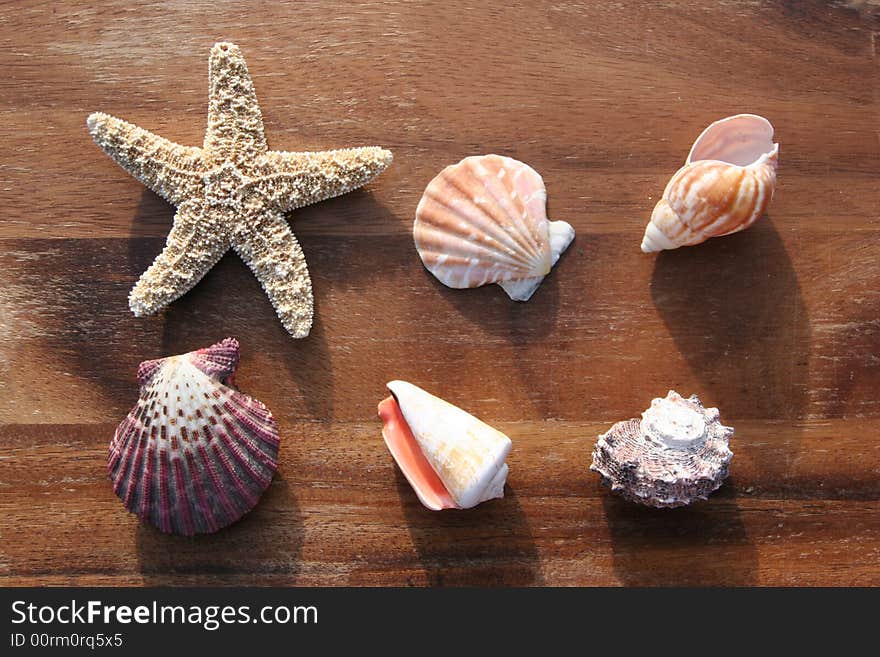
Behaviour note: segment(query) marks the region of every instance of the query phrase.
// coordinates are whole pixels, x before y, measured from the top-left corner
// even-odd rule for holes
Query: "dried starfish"
[[[128,302],[135,317],[154,314],[191,289],[231,247],[256,274],[285,328],[296,338],[307,336],[312,325],[313,295],[304,254],[284,217],[284,212],[355,190],[389,167],[393,154],[379,146],[317,152],[268,151],[258,100],[241,51],[232,43],[216,43],[211,51],[209,61],[209,102],[208,125],[202,148],[182,146],[108,114],[94,113],[88,117],[88,127],[96,143],[125,170],[178,208],[164,249],[132,289]]]

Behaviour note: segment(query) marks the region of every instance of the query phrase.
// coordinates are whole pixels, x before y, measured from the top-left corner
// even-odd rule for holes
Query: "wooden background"
[[[0,584],[601,585],[880,585],[880,104],[877,55],[880,12],[877,2],[549,2],[509,8],[493,3],[264,3],[168,2],[141,9],[122,1],[90,3],[25,1],[0,5]],[[174,210],[118,168],[92,144],[84,120],[93,109],[113,113],[183,144],[200,145],[205,127],[207,55],[212,43],[228,38],[242,46],[259,94],[271,148],[294,150],[378,144],[394,150],[394,165],[366,189],[293,213],[290,221],[306,252],[315,287],[316,321],[310,338],[296,342],[284,332],[254,277],[234,255],[226,256],[198,287],[159,317],[135,319],[126,308],[128,290],[162,247]],[[135,402],[138,361],[202,347],[228,335],[239,337],[243,352],[237,383],[274,410],[283,436],[278,475],[262,501],[246,519],[219,534],[191,539],[163,536],[127,513],[113,494],[106,472],[107,447],[115,426]],[[510,155],[533,165],[546,178],[551,218],[567,219],[577,229],[576,241],[529,303],[516,305],[495,286],[469,291],[446,290],[422,268],[409,235],[414,211],[425,184],[444,166],[468,155],[492,152]],[[748,232],[651,257],[638,250],[644,225],[669,176],[681,165],[695,136],[712,120],[742,111],[767,115],[781,145],[779,184],[768,215]],[[707,502],[673,512],[642,509],[613,497],[587,469],[596,435],[672,388],[720,408],[724,423],[735,426],[731,480]],[[421,507],[384,448],[375,408],[390,378],[407,378],[507,431],[514,443],[507,496],[471,511],[432,513]]]

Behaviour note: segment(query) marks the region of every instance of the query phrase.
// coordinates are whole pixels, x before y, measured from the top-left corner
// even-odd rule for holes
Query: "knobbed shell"
[[[511,448],[511,441],[507,436],[459,408],[407,382],[391,381],[386,385],[393,395],[379,403],[378,412],[383,421],[383,437],[390,452],[422,503],[431,510],[471,508],[487,500],[502,497],[508,471],[505,461]]]
[[[590,469],[600,475],[604,484],[626,499],[656,508],[671,508],[686,505],[697,499],[704,499],[721,485],[728,474],[728,467],[733,455],[728,446],[734,428],[720,425],[718,408],[704,408],[695,394],[686,400],[672,390],[665,398],[656,398],[640,419],[632,419],[616,423],[610,430],[600,436],[593,452],[593,461]]]
[[[648,223],[641,246],[642,251],[646,253],[699,244],[712,237],[726,235],[746,229],[764,214],[775,190],[779,146],[773,143],[773,127],[766,118],[750,114],[741,114],[713,122],[695,141],[685,164],[670,180]]]
[[[238,364],[239,346],[235,339],[228,338],[207,348],[177,356],[142,362],[138,370],[141,398],[117,429],[110,445],[108,467],[114,490],[128,510],[165,533],[189,535],[214,532],[236,521],[253,508],[271,481],[277,465],[279,436],[272,414],[262,403],[229,386]]]
[[[413,230],[414,242],[425,267],[445,285],[451,288],[471,288],[494,283],[499,284],[512,300],[527,301],[574,238],[574,229],[564,221],[549,222],[546,213],[546,190],[541,176],[529,166],[512,158],[496,155],[468,157],[444,169],[429,183],[417,207]]]

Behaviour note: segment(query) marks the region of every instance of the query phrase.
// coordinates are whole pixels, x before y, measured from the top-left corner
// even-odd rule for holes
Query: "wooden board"
[[[25,1],[0,6],[0,545],[0,584],[603,585],[880,585],[880,158],[877,2],[532,3],[516,9],[490,3],[265,3],[252,10],[192,0],[141,7],[117,0],[89,5]],[[250,271],[232,254],[162,316],[136,320],[127,309],[127,291],[161,248],[174,210],[127,175],[93,145],[84,124],[89,111],[105,110],[183,144],[201,144],[205,126],[207,53],[214,40],[233,39],[245,53],[261,101],[270,147],[292,150],[378,144],[394,150],[394,166],[363,190],[296,212],[289,219],[307,255],[316,296],[316,326],[305,341],[287,337]],[[135,402],[138,361],[201,347],[228,335],[240,338],[243,356],[236,383],[275,411],[282,434],[279,471],[263,501],[244,521],[216,535],[191,539],[163,536],[124,511],[106,476],[106,449],[115,426]],[[442,167],[469,154],[500,152],[530,163],[546,178],[550,216],[574,224],[577,240],[528,304],[511,303],[497,287],[458,292],[443,287],[421,267],[410,237],[414,210],[424,186]],[[713,120],[742,110],[770,117],[782,148],[779,184],[767,217],[744,233],[656,256],[642,255],[638,244],[652,207],[698,133]],[[615,421],[635,416],[670,388],[700,397],[736,429],[731,479],[710,501],[672,512],[641,509],[611,496],[587,468],[596,436]],[[431,513],[420,506],[383,446],[376,409],[389,378],[407,378],[507,431],[514,442],[506,497],[471,511]]]

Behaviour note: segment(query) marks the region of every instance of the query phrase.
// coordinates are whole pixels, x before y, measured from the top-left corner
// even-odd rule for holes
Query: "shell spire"
[[[694,143],[684,166],[672,176],[655,208],[644,234],[641,249],[646,253],[699,244],[712,237],[731,234],[748,228],[764,214],[774,194],[778,161],[779,145],[773,142],[773,127],[765,118],[750,114],[740,114],[717,121],[707,127]]]
[[[234,338],[228,338],[209,347],[181,355],[141,362],[137,374],[141,398],[118,427],[110,444],[108,468],[114,490],[127,509],[163,532],[186,535],[214,532],[236,521],[253,508],[270,483],[277,466],[279,435],[272,414],[263,404],[231,387],[239,356],[239,344]]]
[[[656,398],[640,418],[618,422],[598,438],[590,469],[600,475],[603,483],[614,492],[631,501],[658,508],[673,508],[689,504],[697,499],[706,499],[710,493],[719,488],[728,474],[728,467],[733,455],[729,448],[729,441],[734,429],[720,424],[718,408],[704,408],[695,394],[686,400],[673,390],[664,398]]]
[[[494,283],[500,285],[511,299],[525,301],[529,299],[574,238],[574,229],[564,221],[549,222],[546,212],[546,188],[540,175],[525,163],[499,155],[470,156],[443,169],[428,185],[417,207],[413,230],[414,242],[424,266],[444,285],[456,289],[477,287]]]
[[[393,457],[423,504],[431,510],[471,508],[487,500],[502,497],[508,471],[506,460],[511,448],[511,441],[507,436],[459,408],[407,382],[393,381],[386,384],[393,395],[379,404],[379,414],[383,421],[383,437]]]

